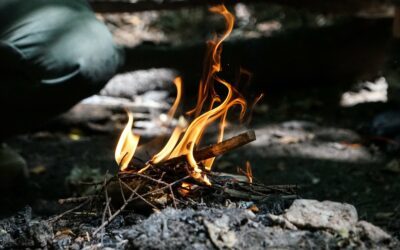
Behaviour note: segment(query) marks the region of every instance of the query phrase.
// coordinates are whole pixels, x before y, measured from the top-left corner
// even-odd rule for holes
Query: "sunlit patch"
[[[374,82],[366,82],[359,84],[357,91],[349,91],[344,93],[341,98],[340,105],[343,107],[349,107],[357,105],[357,104],[375,102],[388,102],[388,84],[385,78],[381,77]]]

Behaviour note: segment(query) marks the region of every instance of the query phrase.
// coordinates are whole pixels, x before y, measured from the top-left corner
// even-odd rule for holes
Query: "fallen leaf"
[[[375,214],[375,218],[378,219],[388,219],[393,217],[394,215],[394,213],[392,212],[379,212]]]
[[[398,159],[394,159],[388,163],[385,167],[384,170],[392,173],[400,173],[400,163]]]
[[[75,236],[75,235],[72,231],[71,229],[62,229],[64,230],[57,231],[55,235],[56,239],[57,238],[64,236]]]
[[[46,167],[43,166],[43,165],[39,165],[35,167],[31,169],[30,168],[30,173],[35,174],[37,175],[42,174],[47,171]]]
[[[83,132],[81,130],[77,129],[72,129],[68,135],[68,136],[71,140],[76,141],[80,140],[83,134]]]
[[[298,143],[302,141],[302,138],[298,137],[290,136],[282,136],[284,137],[280,138],[279,142],[282,144],[294,144]]]
[[[255,205],[254,204],[248,209],[254,213],[258,213],[259,212],[259,208]]]
[[[165,193],[164,195],[156,199],[154,199],[154,202],[159,203],[157,204],[163,205],[167,204],[168,200],[168,197]]]

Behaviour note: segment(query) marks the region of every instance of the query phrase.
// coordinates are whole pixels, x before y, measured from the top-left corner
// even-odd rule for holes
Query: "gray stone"
[[[321,229],[330,229],[336,231],[350,231],[358,221],[358,217],[357,212],[354,206],[348,204],[329,201],[320,202],[315,200],[308,200],[303,199],[299,200],[295,200],[291,207],[286,212],[283,217],[291,223],[300,228]]]
[[[359,221],[356,226],[356,229],[360,235],[365,237],[375,243],[379,243],[391,240],[391,236],[380,228],[373,225],[365,221]]]
[[[139,70],[122,74],[117,75],[112,79],[101,92],[101,95],[116,97],[122,97],[126,98],[133,99],[136,95],[141,94],[151,90],[168,90],[168,89],[172,90],[175,88],[173,82],[174,78],[177,76],[177,72],[173,70],[164,68],[157,69]]]

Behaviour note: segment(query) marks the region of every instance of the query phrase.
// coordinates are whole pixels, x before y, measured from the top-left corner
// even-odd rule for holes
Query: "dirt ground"
[[[338,201],[353,204],[358,211],[360,219],[366,220],[399,237],[400,227],[400,205],[398,197],[400,190],[400,173],[398,167],[398,159],[399,145],[386,138],[375,138],[368,128],[376,114],[391,109],[388,105],[380,103],[364,104],[349,108],[344,108],[332,105],[326,105],[318,98],[310,96],[296,99],[275,96],[268,98],[255,109],[251,123],[245,126],[229,125],[229,137],[245,129],[256,129],[257,140],[249,145],[219,158],[215,165],[216,171],[235,172],[237,166],[243,166],[247,160],[251,163],[255,178],[266,184],[297,184],[300,188],[299,195],[303,198]],[[74,176],[88,180],[101,179],[106,171],[113,173],[117,169],[113,153],[118,137],[119,127],[112,132],[85,130],[78,126],[69,129],[50,126],[45,130],[12,138],[7,142],[11,147],[19,151],[27,161],[31,174],[29,186],[23,188],[22,195],[11,197],[3,208],[12,213],[28,202],[33,208],[33,213],[37,215],[51,215],[59,212],[61,207],[57,205],[57,199],[68,197],[80,191],[74,188]],[[148,133],[144,140],[151,138]]]

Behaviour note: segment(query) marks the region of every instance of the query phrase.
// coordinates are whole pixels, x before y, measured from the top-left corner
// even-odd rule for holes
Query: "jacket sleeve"
[[[0,112],[12,116],[22,103],[24,113],[36,113],[31,117],[32,121],[38,119],[44,120],[69,108],[80,100],[99,91],[116,72],[123,61],[123,56],[118,48],[114,43],[112,36],[104,24],[97,19],[85,0],[0,0],[0,73],[3,79],[0,83]],[[8,110],[3,109],[8,106]]]

